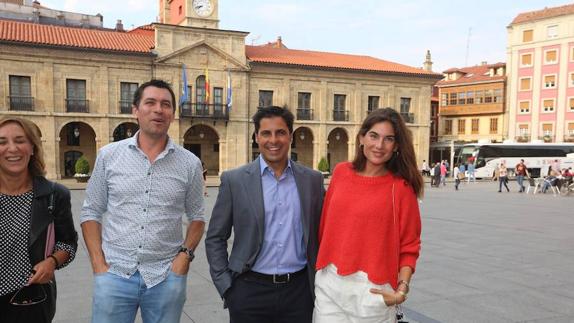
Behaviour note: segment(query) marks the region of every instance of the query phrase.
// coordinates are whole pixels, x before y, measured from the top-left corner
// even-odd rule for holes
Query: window
[[[445,134],[448,135],[452,134],[452,120],[445,120]]]
[[[86,80],[68,79],[66,81],[66,106],[67,112],[88,112],[88,107],[86,97]]]
[[[300,109],[309,110],[310,108],[311,93],[303,92],[299,92],[298,95],[298,108]]]
[[[553,49],[554,50],[549,50],[545,51],[544,55],[545,59],[545,64],[552,64],[557,62],[557,50]]]
[[[460,105],[464,105],[466,102],[466,92],[461,92],[459,93],[458,94],[458,104]]]
[[[570,112],[574,112],[574,97],[570,97],[572,98],[569,98],[569,108]]]
[[[522,34],[522,42],[531,42],[533,39],[533,30],[524,30]]]
[[[466,119],[459,119],[458,122],[458,134],[465,134]]]
[[[570,61],[574,62],[574,47],[571,47],[570,50]]]
[[[529,134],[529,125],[527,124],[523,124],[519,125],[519,135],[522,136],[528,136]]]
[[[503,93],[502,89],[496,89],[492,92],[494,93],[493,100],[493,102],[498,103],[502,103],[503,101],[503,97],[502,93]]]
[[[132,114],[132,104],[135,93],[138,87],[138,83],[120,82],[120,113],[125,114]]]
[[[498,131],[498,118],[490,118],[490,125],[489,130],[490,128],[490,134],[496,134]]]
[[[190,85],[188,85],[188,87],[186,101],[187,102],[191,103],[192,102],[192,98],[193,94],[192,89],[193,87]]]
[[[474,104],[474,93],[473,91],[469,91],[468,93],[467,91],[467,96],[466,103],[469,104]]]
[[[79,123],[77,123],[71,122],[73,123],[69,123],[66,127],[66,142],[68,146],[80,146],[80,127]]]
[[[31,95],[31,78],[26,76],[19,76],[9,75],[9,90],[10,110],[29,111],[33,111],[33,99]]]
[[[526,54],[522,54],[521,57],[521,66],[525,67],[530,66],[532,66],[532,54],[530,53]]]
[[[554,110],[554,99],[545,99],[547,100],[543,100],[543,111],[546,112],[553,112]]]
[[[403,113],[408,113],[410,112],[411,98],[409,98],[401,97],[400,102],[400,112]]]
[[[441,106],[447,106],[448,104],[448,93],[441,93]]]
[[[521,101],[519,104],[520,109],[520,113],[529,113],[530,111],[530,101]]]
[[[273,104],[273,91],[264,90],[260,90],[259,93],[259,107],[265,107],[272,106]]]
[[[520,91],[527,91],[531,89],[531,78],[529,77],[525,77],[527,78],[521,78],[520,81]]]
[[[574,87],[574,73],[569,73],[568,86],[570,87]]]
[[[558,27],[557,25],[547,26],[547,38],[550,39],[558,37]]]
[[[196,78],[196,91],[195,95],[196,97],[196,101],[194,101],[198,104],[205,104],[208,99],[206,95],[206,79],[204,75],[201,75]]]
[[[311,93],[303,92],[299,92],[298,94],[298,98],[297,119],[300,120],[313,120],[310,107]]]
[[[348,117],[346,113],[346,105],[345,107],[346,99],[346,95],[336,94],[334,96],[334,103],[333,120],[336,121],[348,121]]]
[[[544,78],[544,88],[554,88],[556,85],[556,75],[545,75]]]
[[[214,87],[214,95],[213,99],[215,100],[212,102],[216,105],[223,105],[223,88],[218,87]]]
[[[370,112],[378,108],[379,108],[379,96],[369,96],[368,99],[368,112]]]
[[[475,94],[475,103],[478,104],[484,103],[484,97],[483,99],[484,93],[484,91],[476,91]]]
[[[457,103],[457,93],[450,93],[450,105],[456,105]]]
[[[491,103],[493,100],[493,90],[491,89],[485,91],[484,103]]]
[[[574,136],[574,123],[569,123],[568,126],[568,130],[567,135],[570,136]]]
[[[551,124],[542,124],[542,130],[543,136],[552,136],[553,134],[553,125]]]
[[[479,132],[479,119],[472,119],[471,128],[471,133],[474,134],[478,134]]]

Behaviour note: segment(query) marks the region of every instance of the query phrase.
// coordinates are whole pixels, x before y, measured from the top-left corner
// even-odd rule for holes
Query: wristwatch
[[[195,257],[193,249],[185,247],[186,246],[181,246],[181,247],[178,252],[179,253],[184,252],[182,253],[186,253],[187,256],[190,263]]]

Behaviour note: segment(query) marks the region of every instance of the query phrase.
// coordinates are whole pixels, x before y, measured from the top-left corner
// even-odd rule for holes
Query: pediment
[[[198,66],[202,68],[208,67],[216,67],[216,66],[228,69],[234,69],[247,70],[250,68],[224,51],[210,44],[204,40],[201,40],[164,56],[156,58],[156,62],[160,63],[173,64],[179,65],[183,63],[189,66]]]

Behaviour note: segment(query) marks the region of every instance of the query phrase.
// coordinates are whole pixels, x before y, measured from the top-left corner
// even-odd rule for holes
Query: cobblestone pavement
[[[405,312],[409,322],[574,322],[574,197],[556,197],[551,194],[528,195],[517,192],[516,183],[510,182],[511,192],[497,193],[497,182],[482,182],[474,184],[462,184],[459,191],[455,191],[452,182],[441,188],[426,187],[425,197],[421,203],[423,224],[422,251],[413,280],[409,299],[405,304]],[[92,274],[84,243],[81,236],[77,259],[67,268],[57,273],[58,285],[58,309],[54,323],[74,323],[89,322],[91,313]],[[199,323],[228,322],[228,315],[210,280],[203,242],[198,249],[188,277],[187,301],[181,321]],[[79,210],[84,197],[84,190],[72,190],[74,216],[79,230]],[[210,187],[207,208],[209,217],[217,193],[217,187]]]

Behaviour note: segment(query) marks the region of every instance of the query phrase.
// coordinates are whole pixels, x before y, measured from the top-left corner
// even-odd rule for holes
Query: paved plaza
[[[430,188],[427,183],[425,197],[420,204],[423,224],[422,249],[416,272],[412,280],[409,300],[405,304],[405,312],[409,322],[574,322],[574,197],[556,197],[551,194],[526,195],[517,193],[516,182],[510,182],[511,193],[497,193],[498,182],[484,182],[473,184],[462,184],[460,191],[455,191],[452,182],[441,188]],[[92,273],[85,246],[81,236],[76,260],[67,268],[57,273],[58,285],[58,306],[55,323],[74,323],[89,322],[91,313]],[[196,253],[188,279],[187,300],[181,320],[185,323],[228,322],[228,315],[211,281],[202,241]],[[72,190],[74,219],[79,233],[79,212],[84,196],[84,190]],[[217,194],[217,187],[210,187],[207,202],[208,219]]]

